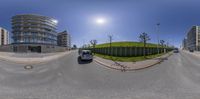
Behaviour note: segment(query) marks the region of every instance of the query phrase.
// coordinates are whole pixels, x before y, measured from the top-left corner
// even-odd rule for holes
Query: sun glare
[[[97,24],[103,24],[107,21],[103,18],[97,18],[96,21]]]

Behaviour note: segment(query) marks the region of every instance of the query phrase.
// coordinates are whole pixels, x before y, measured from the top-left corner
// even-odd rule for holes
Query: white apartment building
[[[0,27],[0,45],[5,45],[9,44],[9,34],[8,30],[4,29],[5,28]]]

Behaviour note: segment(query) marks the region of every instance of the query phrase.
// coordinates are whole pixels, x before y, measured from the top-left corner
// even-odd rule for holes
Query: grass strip
[[[94,55],[105,59],[116,61],[125,62],[134,62],[141,61],[149,59],[152,59],[163,55],[167,53],[160,53],[162,54],[149,55],[145,57],[144,56],[130,57],[119,57],[106,55],[100,54],[96,54]]]

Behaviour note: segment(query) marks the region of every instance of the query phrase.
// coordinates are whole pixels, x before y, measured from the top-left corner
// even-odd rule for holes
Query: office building
[[[9,43],[9,34],[8,30],[4,29],[5,28],[0,27],[0,43],[1,47],[3,45],[8,45]]]
[[[66,31],[62,31],[64,32],[58,33],[57,38],[57,42],[58,46],[66,47],[68,50],[71,49],[71,38],[70,34]]]

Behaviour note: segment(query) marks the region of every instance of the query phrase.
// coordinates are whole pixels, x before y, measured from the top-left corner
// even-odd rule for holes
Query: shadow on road
[[[162,60],[168,60],[168,58],[162,58]]]
[[[91,60],[81,60],[80,55],[77,59],[78,63],[81,64],[88,64],[92,62]]]

